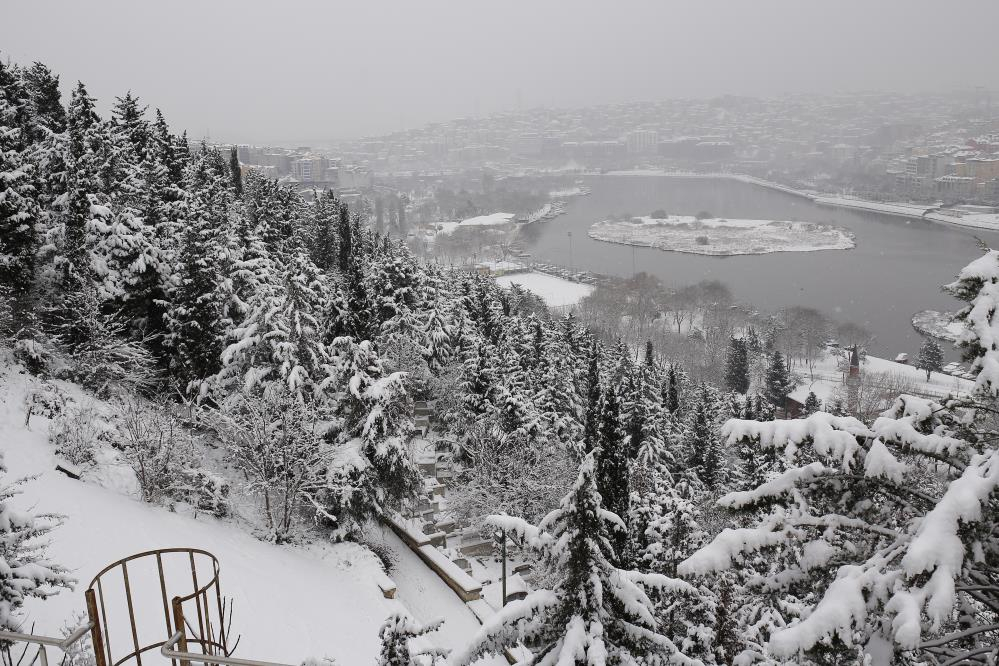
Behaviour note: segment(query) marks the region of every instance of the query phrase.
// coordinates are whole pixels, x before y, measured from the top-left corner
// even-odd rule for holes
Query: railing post
[[[175,630],[181,634],[177,647],[180,652],[186,653],[188,650],[182,604],[180,597],[174,597],[172,602]],[[183,659],[179,662],[181,666],[191,666],[191,661]]]
[[[101,625],[97,607],[95,593],[92,588],[85,591],[85,599],[88,617],[91,624],[91,635],[92,645],[95,656],[95,666],[107,666]]]

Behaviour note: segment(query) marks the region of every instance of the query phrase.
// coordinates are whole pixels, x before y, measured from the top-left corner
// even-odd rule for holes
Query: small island
[[[704,212],[696,216],[668,215],[660,210],[649,216],[604,221],[590,226],[589,236],[597,240],[622,244],[656,248],[661,250],[720,256],[851,249],[855,247],[854,236],[848,231],[834,226],[796,221],[788,221],[715,218]]]

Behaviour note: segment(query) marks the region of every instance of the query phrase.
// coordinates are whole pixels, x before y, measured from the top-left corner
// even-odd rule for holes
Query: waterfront
[[[990,244],[999,244],[999,233],[850,209],[821,206],[805,198],[730,179],[636,176],[589,176],[583,179],[592,194],[568,200],[565,215],[529,230],[527,248],[533,259],[611,275],[628,276],[639,270],[658,276],[666,285],[679,285],[717,279],[728,284],[737,299],[768,310],[794,305],[814,306],[839,321],[851,321],[868,327],[877,338],[871,350],[883,356],[904,352],[914,355],[922,338],[911,326],[911,315],[924,309],[953,310],[960,304],[939,287],[950,281],[961,267],[980,254],[975,236]],[[646,215],[660,207],[671,214],[692,215],[708,211],[712,216],[765,219],[792,219],[847,228],[857,240],[853,250],[715,257],[604,243],[588,237],[589,226],[616,214]]]

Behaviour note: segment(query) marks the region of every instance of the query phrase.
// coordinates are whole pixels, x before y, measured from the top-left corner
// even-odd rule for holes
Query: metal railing
[[[184,635],[183,631],[176,631],[160,648],[161,655],[169,659],[178,661],[183,666],[190,666],[191,662],[203,664],[219,664],[227,666],[294,666],[275,662],[245,659],[228,656],[188,652],[174,649],[176,645],[184,640]]]
[[[189,666],[193,663],[211,665],[240,666],[292,666],[275,662],[242,659],[230,656],[240,641],[231,642],[232,601],[224,598],[221,592],[219,562],[210,552],[192,548],[167,548],[134,554],[108,565],[95,576],[85,594],[88,622],[61,638],[0,630],[0,641],[37,644],[38,652],[29,665],[49,666],[46,647],[57,647],[64,652],[90,632],[96,666],[143,666],[142,657],[156,650],[174,666]],[[130,575],[143,574],[139,566],[154,567],[158,591],[135,598]],[[166,629],[167,640],[159,640],[161,633],[148,643],[140,639],[140,627],[151,628],[160,612]],[[127,637],[117,656],[111,647],[109,614],[116,623],[116,633],[125,628]],[[177,596],[170,591],[186,591]]]
[[[92,622],[88,622],[73,631],[68,636],[61,638],[7,631],[0,631],[0,640],[23,642],[38,645],[37,657],[41,666],[48,666],[48,661],[46,647],[56,647],[65,652],[75,643],[92,630],[94,626]]]

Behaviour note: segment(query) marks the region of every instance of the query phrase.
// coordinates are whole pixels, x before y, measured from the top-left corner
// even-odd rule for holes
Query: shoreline
[[[671,171],[648,169],[610,171],[596,175],[616,176],[641,176],[679,178],[697,178],[731,180],[745,183],[808,199],[819,205],[860,210],[910,219],[925,220],[942,224],[993,231],[999,231],[999,214],[972,213],[930,204],[916,204],[904,202],[879,202],[847,196],[795,188],[746,174],[723,172],[709,172]]]

